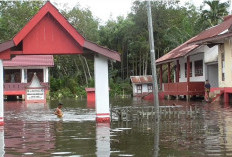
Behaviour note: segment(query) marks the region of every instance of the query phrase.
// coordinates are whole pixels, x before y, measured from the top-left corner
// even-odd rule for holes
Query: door
[[[212,65],[208,65],[207,68],[207,76],[208,74],[207,79],[208,79],[211,86],[212,87],[218,87],[218,64],[210,64]]]

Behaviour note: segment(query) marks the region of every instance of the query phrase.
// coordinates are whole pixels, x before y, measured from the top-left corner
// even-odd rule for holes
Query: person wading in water
[[[209,102],[209,97],[210,87],[211,87],[209,82],[210,81],[206,80],[205,87],[205,101],[208,102]]]
[[[58,106],[55,111],[54,114],[57,115],[58,118],[62,118],[63,117],[63,113],[61,109],[63,104],[61,103],[59,103]]]

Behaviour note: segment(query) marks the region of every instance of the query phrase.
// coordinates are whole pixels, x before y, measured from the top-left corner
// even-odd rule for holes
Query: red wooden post
[[[229,93],[225,92],[224,95],[224,103],[228,103],[229,101]]]
[[[160,64],[160,88],[162,91],[162,79],[163,73],[162,68],[162,64]]]
[[[179,80],[179,71],[180,73],[179,69],[180,71],[179,60],[177,60],[176,65],[176,81],[178,84]]]
[[[188,85],[190,81],[190,58],[191,57],[187,56],[187,81]]]
[[[187,93],[189,93],[189,89],[190,75],[190,58],[191,57],[187,56]],[[189,98],[189,94],[186,95],[187,101],[189,101],[190,97]]]
[[[170,69],[170,61],[168,64],[168,83],[171,83],[171,75],[170,72],[171,74]]]

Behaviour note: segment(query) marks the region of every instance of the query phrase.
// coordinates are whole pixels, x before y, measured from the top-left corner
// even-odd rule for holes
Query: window
[[[21,81],[21,74],[20,69],[5,69],[4,72],[4,82],[7,83],[20,83]]]
[[[203,76],[203,60],[199,60],[194,62],[195,70],[195,76]]]
[[[43,82],[43,69],[28,69],[27,72],[27,81],[28,83],[31,82],[32,79],[34,75],[35,72],[40,82]]]
[[[137,92],[138,93],[142,93],[142,86],[143,85],[139,84],[137,86],[136,84]]]
[[[153,90],[153,84],[147,84],[147,86],[148,92],[152,92]]]
[[[192,62],[190,62],[190,77],[192,77]],[[185,63],[185,77],[187,77],[187,63]]]

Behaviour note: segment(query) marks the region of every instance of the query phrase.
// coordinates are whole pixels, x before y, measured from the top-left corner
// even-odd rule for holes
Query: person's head
[[[58,103],[58,108],[62,108],[63,103],[62,105],[62,103]]]
[[[206,83],[209,83],[208,79],[207,81],[206,79]]]

